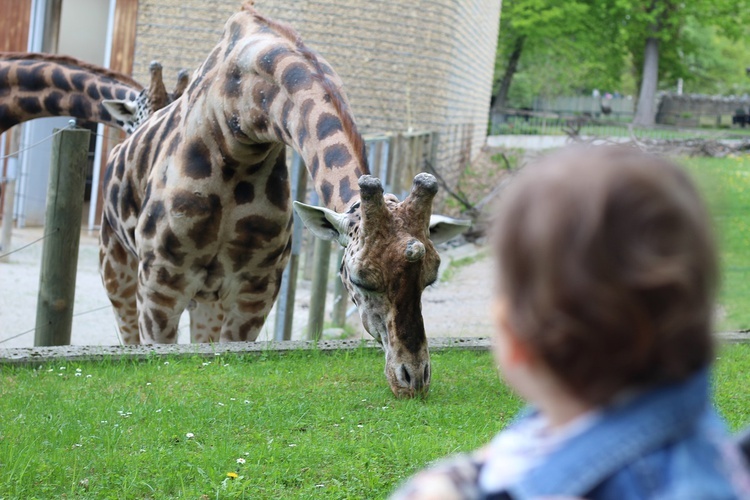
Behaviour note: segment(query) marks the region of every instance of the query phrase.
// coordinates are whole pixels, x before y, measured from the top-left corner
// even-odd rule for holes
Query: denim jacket
[[[664,385],[602,410],[600,418],[583,432],[572,437],[506,491],[498,492],[481,491],[478,479],[487,457],[485,452],[456,458],[419,474],[397,492],[394,498],[414,500],[425,498],[464,499],[511,499],[568,498],[640,500],[648,499],[671,500],[709,500],[750,499],[750,483],[748,466],[727,436],[723,424],[711,406],[708,373],[703,371],[684,382]]]

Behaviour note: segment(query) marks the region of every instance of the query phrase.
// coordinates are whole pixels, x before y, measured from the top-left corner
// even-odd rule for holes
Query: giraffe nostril
[[[424,372],[424,378],[423,376],[424,383],[425,385],[429,383],[430,377],[430,368],[429,363],[425,365]]]
[[[411,385],[411,377],[408,370],[405,365],[402,365],[402,375],[405,382],[409,385]]]

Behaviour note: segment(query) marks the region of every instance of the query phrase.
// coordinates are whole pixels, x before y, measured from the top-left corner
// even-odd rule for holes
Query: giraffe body
[[[105,210],[102,224],[100,257],[103,280],[117,315],[124,343],[175,343],[179,316],[188,307],[191,315],[191,339],[198,342],[255,340],[275,299],[291,248],[292,206],[284,145],[294,146],[306,163],[325,208],[297,206],[308,226],[318,235],[347,245],[347,260],[341,274],[356,303],[373,311],[362,316],[366,327],[386,347],[386,373],[394,393],[407,396],[425,391],[429,383],[429,359],[420,308],[421,290],[436,276],[439,259],[428,237],[433,185],[426,192],[418,182],[411,196],[400,205],[394,197],[385,198],[377,180],[368,175],[363,139],[357,131],[339,78],[324,59],[306,47],[291,28],[266,18],[247,5],[227,21],[222,39],[194,75],[183,96],[155,114],[111,154],[105,178]],[[411,260],[402,266],[392,252],[402,255],[411,241]],[[364,284],[377,275],[378,285]]]

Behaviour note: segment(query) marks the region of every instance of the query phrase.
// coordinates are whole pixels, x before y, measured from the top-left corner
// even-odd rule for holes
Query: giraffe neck
[[[106,99],[136,100],[143,87],[127,76],[65,56],[31,53],[0,53],[0,133],[19,123],[36,118],[56,116],[69,116],[122,128],[124,124],[112,117],[101,103]]]
[[[188,94],[189,108],[195,105],[211,110],[203,116],[214,116],[224,130],[223,136],[230,144],[229,149],[256,148],[261,144],[284,142],[297,151],[307,166],[322,204],[341,213],[359,199],[358,178],[369,172],[364,151],[364,142],[355,125],[339,77],[322,58],[303,45],[298,36],[291,28],[263,17],[250,8],[245,9],[228,20],[222,40],[194,76]],[[204,125],[213,120],[203,120]]]

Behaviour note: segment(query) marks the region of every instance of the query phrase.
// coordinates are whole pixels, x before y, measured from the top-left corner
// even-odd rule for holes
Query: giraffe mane
[[[316,71],[312,75],[322,86],[341,122],[343,131],[362,161],[364,168],[368,170],[365,160],[365,143],[354,122],[350,113],[346,112],[346,106],[338,90],[330,79],[326,77],[325,71],[315,53],[304,44],[299,34],[288,24],[270,19],[257,11],[253,5],[255,0],[251,0],[242,5],[242,9],[252,14],[256,20],[264,24],[294,44],[297,49]]]
[[[129,85],[140,91],[144,89],[142,85],[129,76],[122,73],[89,63],[80,60],[69,56],[63,55],[43,53],[17,52],[0,52],[0,59],[9,60],[33,60],[51,62],[75,66],[83,70],[98,74],[102,76],[115,80],[126,85]]]

